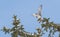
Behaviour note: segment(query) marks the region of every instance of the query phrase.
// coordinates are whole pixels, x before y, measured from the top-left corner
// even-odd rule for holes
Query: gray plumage
[[[42,10],[42,5],[40,5],[39,9],[38,7],[38,12],[33,14],[34,17],[38,18],[38,22],[40,20],[41,22],[42,18],[41,14]]]

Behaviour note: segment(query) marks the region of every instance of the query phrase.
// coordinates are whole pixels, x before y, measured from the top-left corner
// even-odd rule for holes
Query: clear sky
[[[35,28],[38,27],[40,27],[40,24],[38,23],[36,18],[31,15],[34,13],[36,13],[39,6],[41,3],[43,5],[42,14],[43,17],[48,17],[46,18],[50,17],[50,21],[54,21],[56,23],[60,23],[60,16],[59,18],[60,14],[60,0],[0,0],[0,29],[4,27],[2,26],[7,26],[9,28],[13,27],[12,26],[12,24],[13,18],[12,18],[14,14],[17,15],[18,19],[19,17],[21,21],[21,24],[23,24],[26,31],[34,33],[32,32],[36,32]],[[11,37],[10,34],[6,34],[5,36],[4,32],[0,31],[0,37]],[[57,37],[57,33],[56,36],[54,37]],[[43,35],[46,36],[48,35]]]

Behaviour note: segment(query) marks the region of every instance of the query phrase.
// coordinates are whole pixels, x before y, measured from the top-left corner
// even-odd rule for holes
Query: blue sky
[[[38,23],[36,18],[31,15],[34,13],[36,13],[39,6],[41,3],[43,5],[42,14],[43,17],[48,17],[46,18],[50,17],[50,21],[54,21],[56,23],[60,23],[60,16],[59,18],[60,14],[60,0],[0,0],[0,28],[3,28],[3,26],[7,26],[9,28],[13,27],[12,26],[12,24],[13,18],[12,18],[14,14],[17,15],[18,19],[19,17],[22,25],[23,24],[26,31],[34,33],[32,32],[36,32],[35,28],[38,27],[40,27],[40,24]],[[0,33],[0,37],[9,37],[7,36],[11,37],[10,34],[6,34],[6,36],[1,30]],[[54,37],[57,37],[57,33],[56,36]],[[46,36],[48,35],[43,35]]]

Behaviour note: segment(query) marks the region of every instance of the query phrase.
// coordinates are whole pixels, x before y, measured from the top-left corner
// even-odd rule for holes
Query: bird
[[[37,18],[38,20],[36,21],[41,22],[43,19],[41,14],[42,10],[42,5],[40,5],[38,9],[38,12],[33,14],[33,16]]]

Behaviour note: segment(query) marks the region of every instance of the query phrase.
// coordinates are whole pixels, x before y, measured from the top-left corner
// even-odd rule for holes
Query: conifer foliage
[[[49,31],[48,37],[55,37],[53,35],[57,32],[59,32],[59,37],[60,37],[60,24],[57,24],[52,21],[50,23],[49,19],[51,18],[45,18],[43,17],[42,19],[41,12],[42,8],[41,7],[43,6],[41,5],[38,11],[38,13],[34,13],[33,16],[36,17],[38,22],[42,24],[40,24],[42,28],[43,29],[39,28],[36,28],[37,32],[38,33],[34,32],[33,34],[29,32],[25,31],[24,27],[22,26],[24,25],[21,25],[20,19],[17,19],[17,16],[12,17],[14,18],[12,25],[14,26],[10,29],[9,29],[5,27],[3,27],[2,31],[6,33],[4,34],[8,33],[11,33],[11,37],[18,37],[18,35],[21,37],[39,37],[43,36],[44,33],[45,35],[44,31],[47,31],[45,32]]]

